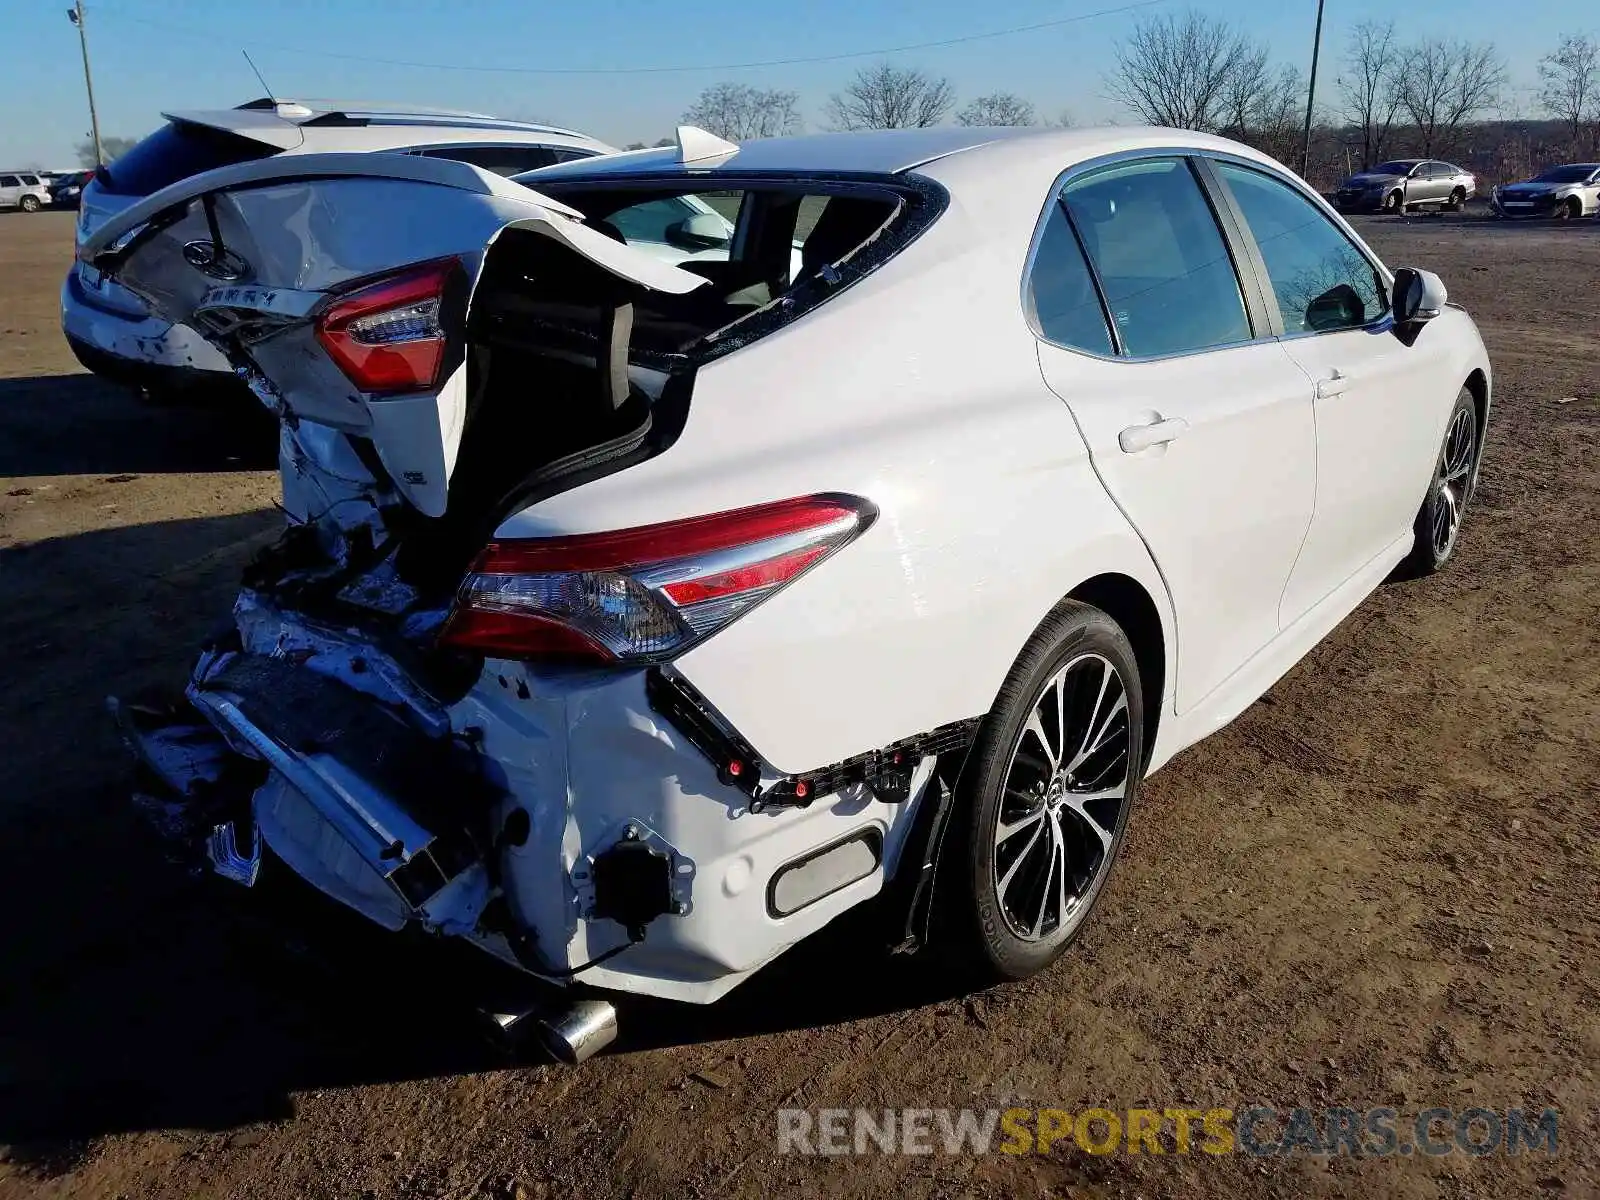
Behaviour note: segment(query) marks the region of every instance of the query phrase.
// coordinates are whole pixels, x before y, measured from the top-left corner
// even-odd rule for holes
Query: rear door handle
[[[1345,390],[1348,380],[1346,376],[1337,369],[1333,369],[1328,377],[1318,380],[1315,386],[1315,395],[1317,399],[1326,399],[1341,395]]]
[[[1126,453],[1134,454],[1169,443],[1182,435],[1190,427],[1184,419],[1174,417],[1148,424],[1129,427],[1120,432],[1118,440],[1120,448]]]

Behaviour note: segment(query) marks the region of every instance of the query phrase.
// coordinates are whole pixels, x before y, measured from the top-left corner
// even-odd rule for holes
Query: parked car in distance
[[[504,177],[561,161],[614,152],[614,147],[572,130],[481,115],[426,110],[259,99],[233,109],[167,112],[165,124],[97,173],[80,189],[77,239],[80,246],[105,220],[149,195],[194,174],[228,164],[325,152],[387,152],[464,161]],[[156,318],[142,302],[92,268],[76,262],[64,281],[61,294],[62,329],[79,362],[95,373],[156,398],[234,385],[236,377],[226,359],[192,329]]]
[[[52,208],[78,209],[82,189],[94,174],[93,170],[83,170],[53,178],[49,188]]]
[[[1247,709],[1397,568],[1430,574],[1455,556],[1490,408],[1490,365],[1474,322],[1429,272],[1387,268],[1315,191],[1262,152],[1206,134],[1127,127],[1065,130],[920,129],[775,138],[712,151],[656,150],[553,166],[521,185],[449,163],[384,155],[325,155],[223,166],[112,217],[82,247],[85,260],[238,360],[279,415],[285,535],[251,566],[228,633],[208,640],[182,699],[118,706],[125,738],[169,793],[162,820],[225,877],[252,883],[266,848],[315,886],[382,925],[460,937],[548,985],[539,1021],[560,1054],[579,1059],[614,1032],[615,1012],[577,985],[708,1004],[847,910],[874,900],[898,949],[938,940],[965,982],[1024,978],[1060,957],[1101,897],[1146,776]],[[668,262],[644,247],[699,207],[656,208],[686,197],[737,216],[722,258]]]
[[[0,208],[15,208],[25,212],[36,212],[51,203],[50,191],[36,172],[16,172],[12,173],[0,173]]]
[[[1600,214],[1600,163],[1577,163],[1551,167],[1527,181],[1498,186],[1493,189],[1490,201],[1492,210],[1501,217],[1549,217],[1569,219]]]
[[[1334,193],[1334,203],[1341,211],[1402,213],[1414,208],[1431,207],[1458,211],[1476,192],[1476,177],[1469,172],[1446,162],[1424,159],[1391,160],[1355,174],[1342,183]]]

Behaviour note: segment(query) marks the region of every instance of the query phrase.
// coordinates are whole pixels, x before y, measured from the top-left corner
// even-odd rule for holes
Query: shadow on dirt
[[[141,401],[133,392],[87,374],[0,379],[0,477],[94,474],[236,471],[272,468],[276,460],[275,422],[264,408],[230,392],[197,395],[183,405],[161,406]]]
[[[478,1008],[523,995],[521,982],[469,948],[381,932],[311,892],[271,858],[254,890],[184,873],[154,848],[154,837],[134,828],[123,791],[113,787],[93,797],[90,832],[63,821],[5,841],[0,868],[12,880],[52,870],[51,900],[32,909],[23,952],[9,954],[10,994],[0,1005],[6,1078],[0,1086],[0,1138],[21,1159],[70,1155],[73,1142],[110,1133],[157,1128],[224,1129],[294,1116],[293,1092],[495,1070],[550,1061],[535,1047],[509,1056],[484,1039]],[[611,1055],[835,1023],[949,999],[915,964],[889,958],[874,938],[870,910],[823,931],[711,1008],[638,1000],[618,1002],[621,1035]],[[818,979],[848,981],[848,986],[818,988]],[[601,1060],[576,1070],[605,1070]]]
[[[0,702],[0,756],[7,786],[0,794],[0,875],[7,912],[0,994],[0,1138],[13,1158],[45,1171],[72,1158],[81,1139],[151,1128],[224,1128],[292,1116],[296,1091],[490,1070],[544,1059],[532,1048],[520,1061],[503,1057],[481,1035],[476,1004],[529,998],[523,980],[466,946],[388,934],[314,893],[270,858],[256,888],[249,891],[179,865],[130,804],[131,767],[104,708],[104,697],[180,686],[198,645],[227,613],[242,563],[273,535],[281,518],[271,511],[95,531],[0,554],[0,656],[28,686],[7,688]],[[847,916],[709,1009],[650,1002],[620,1003],[622,1034],[614,1053],[848,1020],[945,998],[905,961],[887,958],[868,912]]]

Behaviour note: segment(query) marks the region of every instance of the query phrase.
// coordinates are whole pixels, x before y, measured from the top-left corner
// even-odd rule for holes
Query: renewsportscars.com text
[[[1556,1110],[1427,1108],[1407,1117],[1388,1107],[1361,1109],[1346,1107],[1277,1109],[1266,1105],[1241,1108],[1028,1109],[779,1109],[777,1128],[780,1153],[811,1155],[909,1154],[981,1155],[993,1152],[1020,1155],[1075,1149],[1088,1154],[1244,1154],[1264,1157],[1300,1154],[1360,1157],[1557,1153],[1559,1116]]]

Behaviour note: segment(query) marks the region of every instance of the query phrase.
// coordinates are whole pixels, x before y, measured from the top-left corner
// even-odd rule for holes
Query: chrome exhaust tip
[[[579,1000],[562,1009],[552,1010],[541,1006],[520,1011],[487,1013],[492,1033],[498,1042],[511,1047],[521,1044],[527,1034],[532,1034],[552,1057],[568,1065],[576,1065],[585,1061],[614,1041],[618,1031],[616,1011],[611,1003],[601,1000]]]

